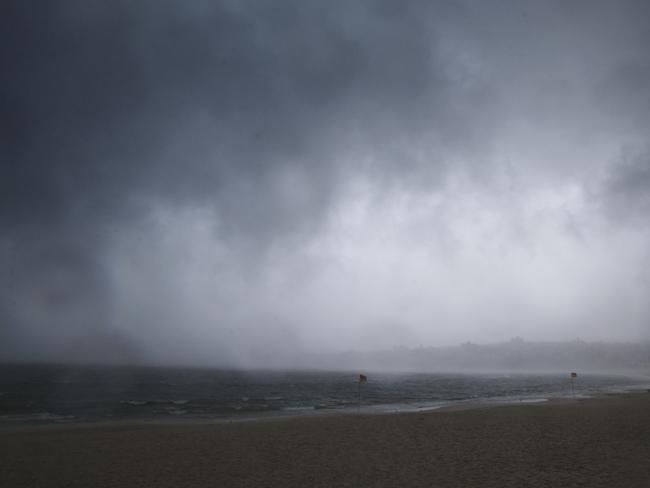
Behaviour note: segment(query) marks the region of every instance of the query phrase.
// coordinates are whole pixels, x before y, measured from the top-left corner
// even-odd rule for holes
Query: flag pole
[[[360,412],[361,396],[361,380],[359,377],[358,386],[358,413]]]
[[[368,377],[363,374],[359,374],[358,379],[358,412],[360,412],[361,400],[361,384],[367,382],[367,378]]]
[[[575,394],[574,381],[577,376],[577,373],[573,372],[571,372],[570,376],[571,380],[572,392],[572,397],[575,398]]]

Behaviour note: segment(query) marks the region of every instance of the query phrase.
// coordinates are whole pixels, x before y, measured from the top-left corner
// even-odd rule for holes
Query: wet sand
[[[407,414],[323,416],[225,424],[68,426],[24,429],[0,432],[0,487],[310,487],[410,487],[645,487],[650,486],[650,394],[639,393],[584,400],[487,408],[446,410]]]

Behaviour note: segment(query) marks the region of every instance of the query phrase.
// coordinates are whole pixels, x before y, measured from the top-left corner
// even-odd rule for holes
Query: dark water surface
[[[188,368],[124,367],[44,365],[0,365],[0,425],[14,425],[22,423],[75,422],[140,419],[210,419],[287,414],[304,414],[348,409],[355,412],[358,407],[358,374],[341,372],[238,371]],[[370,373],[361,390],[361,409],[373,411],[404,411],[431,408],[468,401],[489,402],[532,401],[573,394],[569,375],[533,374],[491,375],[402,373],[401,374]],[[575,382],[575,395],[586,395],[649,387],[650,379],[617,376],[580,375]]]

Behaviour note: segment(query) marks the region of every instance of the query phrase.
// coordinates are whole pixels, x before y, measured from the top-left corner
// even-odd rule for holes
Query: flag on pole
[[[367,382],[367,376],[362,374],[360,374],[359,377],[359,383],[363,383]]]

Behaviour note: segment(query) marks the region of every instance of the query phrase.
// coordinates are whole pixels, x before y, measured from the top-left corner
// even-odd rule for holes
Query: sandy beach
[[[642,393],[543,404],[432,411],[424,413],[373,415],[343,415],[218,424],[62,426],[23,428],[0,432],[0,487],[239,487],[248,486],[291,487],[327,486],[374,487],[384,486],[469,487],[560,487],[575,486],[598,487],[650,487],[650,394]]]

